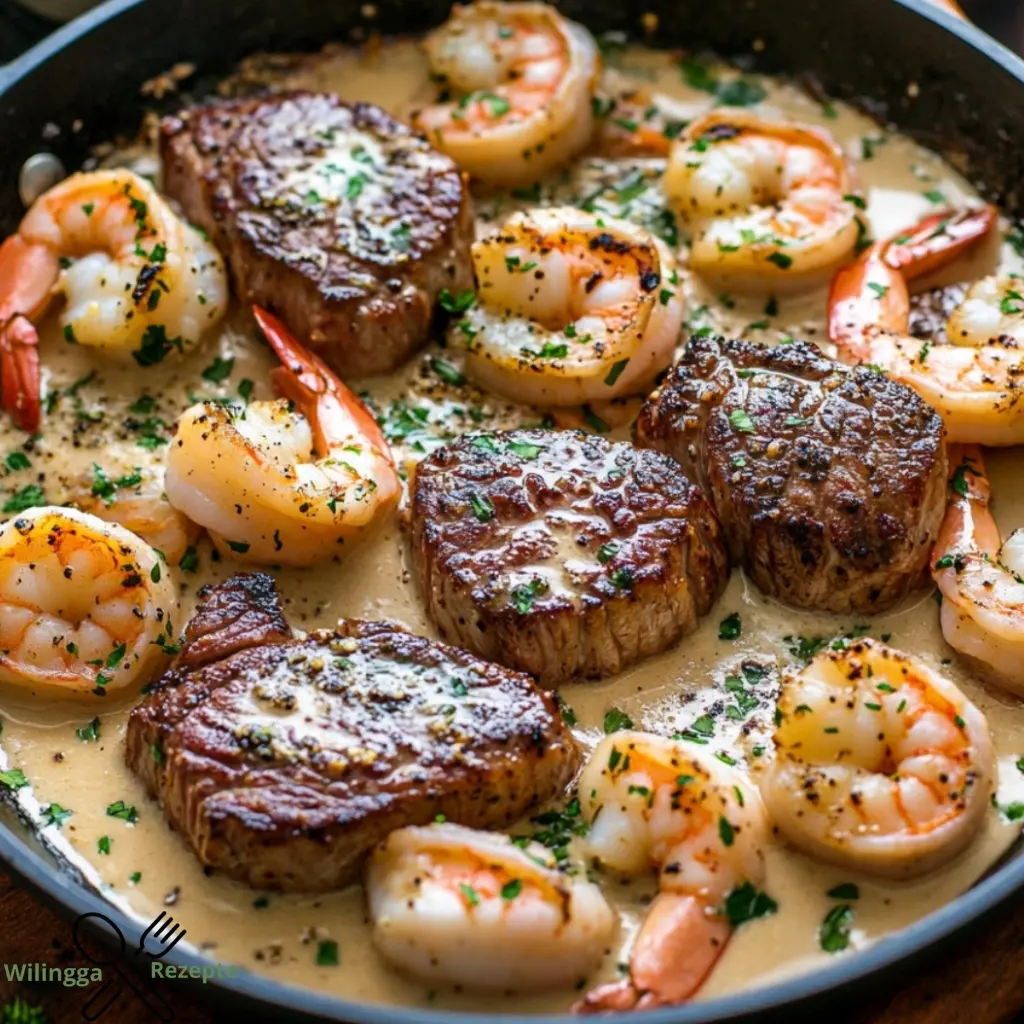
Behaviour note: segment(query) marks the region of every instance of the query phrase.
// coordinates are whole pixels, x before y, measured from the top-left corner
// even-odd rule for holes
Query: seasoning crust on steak
[[[257,99],[247,98],[190,110],[161,122],[161,149],[166,193],[180,203],[186,216],[208,232],[229,263],[238,297],[274,310],[291,329],[345,378],[390,372],[427,339],[435,304],[443,288],[455,291],[473,287],[470,245],[474,232],[471,202],[464,180],[450,159],[431,148],[421,136],[369,103],[344,104],[333,94],[291,92]]]
[[[737,341],[694,337],[661,389],[646,402],[636,426],[637,443],[671,454],[704,488],[716,506],[734,561],[744,565],[762,591],[793,606],[836,613],[881,611],[921,583],[944,512],[947,458],[941,418],[909,388],[867,367],[849,369],[824,357],[816,347],[802,342],[770,347]]]
[[[236,576],[208,591],[187,630],[179,662],[130,714],[125,760],[162,805],[170,824],[187,838],[202,863],[254,887],[296,891],[326,891],[354,881],[365,854],[396,827],[432,822],[438,814],[473,828],[500,829],[561,792],[577,768],[578,753],[551,695],[540,691],[530,678],[382,622],[347,621],[339,630],[320,630],[298,639],[286,627],[274,581],[263,573]]]
[[[710,504],[671,458],[580,431],[519,430],[467,435],[428,456],[416,470],[412,511],[412,541],[426,605],[442,636],[551,684],[579,676],[600,678],[665,649],[696,628],[698,619],[707,613],[728,581],[728,559],[720,528]]]

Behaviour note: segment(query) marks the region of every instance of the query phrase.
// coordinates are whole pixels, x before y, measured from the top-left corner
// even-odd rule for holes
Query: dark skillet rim
[[[933,947],[995,911],[1024,891],[1024,856],[1017,856],[942,908],[856,954],[843,957],[817,971],[704,1002],[645,1012],[643,1019],[654,1024],[707,1024],[739,1020],[823,995],[875,975]],[[499,1019],[507,1024],[578,1020],[566,1014],[536,1015],[460,1012],[357,1003],[253,974],[243,968],[235,978],[214,979],[210,988],[240,1001],[293,1014],[363,1024],[432,1024],[451,1018],[483,1024]],[[99,912],[116,923],[124,934],[128,950],[137,946],[143,925],[48,862],[0,821],[0,858],[14,875],[66,917]],[[110,0],[63,27],[0,70],[0,98],[14,85],[103,23],[146,0]],[[941,26],[1024,85],[1024,61],[972,25],[923,0],[890,0]],[[165,958],[166,963],[187,967],[209,965],[209,958],[177,949]],[[98,935],[110,941],[105,928]]]

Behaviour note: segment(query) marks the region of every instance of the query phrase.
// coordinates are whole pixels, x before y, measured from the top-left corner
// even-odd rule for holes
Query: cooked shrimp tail
[[[943,267],[986,236],[996,222],[997,214],[992,206],[957,210],[949,209],[927,216],[911,229],[889,240],[873,243],[858,260],[841,269],[833,279],[829,300],[829,334],[832,341],[850,354],[865,353],[861,358],[868,362],[865,332],[872,326],[906,334],[910,313],[909,282]]]
[[[990,508],[991,492],[980,447],[968,446],[951,450],[951,501],[932,556],[932,575],[942,595],[941,622],[944,637],[951,647],[1009,691],[1024,696],[1024,529],[1017,529],[1003,542]]]
[[[45,246],[27,243],[17,234],[5,240],[0,247],[0,376],[0,402],[21,429],[33,433],[37,431],[40,423],[40,372],[37,346],[38,337],[31,320],[39,315],[46,306],[59,273],[57,257]]]
[[[38,336],[32,322],[18,314],[0,330],[0,402],[20,429],[33,434],[37,432],[41,418],[40,387],[40,365],[38,353]]]
[[[254,304],[253,309],[254,317],[282,365],[272,370],[272,379],[279,393],[293,402],[311,423],[318,452],[326,452],[339,443],[361,436],[381,452],[388,452],[388,445],[376,421],[364,404],[317,355],[302,345],[277,317]]]
[[[886,262],[895,269],[901,271],[905,280],[913,280],[940,269],[989,234],[998,221],[998,211],[989,205],[959,209],[946,209],[926,216],[909,231],[899,235],[888,243],[885,252]]]
[[[938,345],[909,335],[910,305],[908,281],[945,265],[989,234],[998,220],[995,209],[987,206],[932,214],[894,239],[874,243],[856,261],[837,272],[830,289],[828,323],[829,336],[844,361],[870,365],[912,388],[942,415],[949,440],[955,442],[1007,446],[1024,442],[1024,404],[1020,395],[1024,380],[1024,303],[1018,304],[1015,278],[988,278],[975,283],[950,318],[945,331],[952,344]]]
[[[574,1008],[575,1012],[584,1014],[649,1009],[684,1002],[699,989],[717,962],[733,932],[723,917],[708,914],[708,908],[693,895],[661,892],[651,903],[631,954],[629,977],[597,987],[586,995]]]

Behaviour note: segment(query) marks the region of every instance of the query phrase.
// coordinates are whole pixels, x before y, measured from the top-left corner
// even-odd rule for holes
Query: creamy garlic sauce
[[[578,993],[491,995],[426,990],[389,971],[370,946],[362,889],[306,897],[261,893],[205,873],[122,762],[128,701],[47,702],[7,690],[0,697],[6,767],[20,767],[32,784],[16,793],[33,815],[54,801],[74,813],[48,833],[110,898],[146,920],[168,907],[199,949],[281,980],[364,1001],[471,1009],[564,1010]],[[1024,706],[970,677],[941,638],[936,604],[926,590],[887,615],[853,619],[798,612],[767,600],[736,570],[724,597],[698,631],[673,650],[607,681],[562,687],[582,744],[593,746],[611,709],[658,733],[682,732],[755,774],[768,755],[778,664],[801,663],[793,650],[856,635],[879,636],[947,673],[987,715],[999,756],[999,807],[1024,799],[1024,774],[1014,764],[1024,753]],[[5,517],[30,504],[66,502],[90,494],[99,466],[109,481],[140,471],[147,484],[159,490],[167,442],[178,414],[197,397],[269,398],[272,357],[239,311],[221,332],[184,360],[141,370],[64,343],[54,320],[44,326],[41,349],[48,406],[41,438],[27,441],[2,418],[0,452],[6,459],[0,499]],[[936,909],[969,887],[1008,847],[1021,828],[994,808],[972,846],[957,861],[919,881],[890,883],[819,865],[776,840],[769,849],[765,889],[778,904],[778,912],[740,927],[698,998],[707,998],[820,967],[831,958],[819,946],[818,927],[837,901],[825,893],[841,882],[858,884],[850,949],[856,950]],[[822,106],[790,85],[755,78],[766,94],[759,111],[823,125],[855,159],[867,202],[864,218],[875,237],[894,233],[940,202],[957,203],[974,193],[942,160],[840,104]],[[331,625],[340,617],[393,618],[415,632],[433,635],[416,590],[401,527],[387,522],[340,563],[276,572],[290,621],[299,629]],[[404,465],[464,430],[538,422],[537,411],[517,408],[461,385],[458,356],[434,346],[389,378],[364,384]],[[400,115],[431,95],[425,62],[413,43],[397,43],[359,55],[339,51],[303,62],[289,84],[337,91],[346,100],[371,100]],[[512,209],[533,202],[594,197],[595,208],[656,224],[662,209],[654,160],[610,165],[585,159],[534,197],[480,196],[481,230]],[[764,342],[794,336],[824,342],[825,291],[775,302],[721,295],[684,275],[689,323]],[[609,76],[641,79],[673,98],[679,118],[691,118],[714,103],[713,95],[688,83],[673,55],[633,49],[609,52]],[[1024,523],[1024,497],[1017,450],[988,455],[997,515],[1004,533]],[[604,887],[622,913],[622,931],[593,982],[616,976],[656,881]],[[226,560],[215,561],[205,540],[172,572],[180,588],[182,624],[200,586],[242,568]],[[1020,262],[1009,247],[993,245],[950,271],[949,278],[973,279],[997,266],[1016,270]],[[560,425],[606,421],[625,437],[637,402],[558,416]],[[734,612],[740,616],[739,638],[719,640],[719,623]],[[317,964],[324,941],[338,943],[339,966]],[[106,813],[116,800],[137,809],[134,823]]]

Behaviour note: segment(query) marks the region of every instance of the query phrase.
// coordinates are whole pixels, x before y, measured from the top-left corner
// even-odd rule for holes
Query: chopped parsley
[[[333,940],[323,940],[318,942],[316,956],[316,965],[322,967],[333,966],[337,966],[339,962],[339,952],[338,943]]]
[[[76,729],[76,734],[81,741],[86,742],[90,742],[97,741],[100,737],[100,731],[101,725],[99,717],[95,717],[85,725]]]
[[[59,803],[54,802],[42,809],[42,815],[41,822],[44,827],[54,825],[59,829],[66,820],[72,816],[73,811],[62,807]]]
[[[150,325],[144,334],[141,340],[139,349],[131,353],[137,364],[143,367],[150,367],[163,361],[170,352],[176,349],[182,353],[184,349],[183,339],[179,337],[168,338],[166,328],[162,325]]]
[[[2,508],[3,513],[15,513],[24,511],[30,508],[48,504],[47,498],[39,484],[30,484],[22,488],[7,498]]]
[[[445,288],[440,293],[438,301],[442,308],[451,313],[461,315],[473,307],[476,301],[476,295],[471,289],[462,290],[457,296],[453,296],[449,289]]]
[[[737,431],[745,433],[753,433],[756,429],[753,421],[745,409],[734,409],[729,416],[729,420],[732,427]]]
[[[535,577],[527,584],[516,587],[511,591],[511,601],[513,605],[520,614],[527,614],[532,610],[535,599],[538,594],[546,592],[549,588],[548,581],[540,577]]]
[[[718,635],[720,640],[735,640],[741,635],[742,629],[742,622],[739,612],[734,612],[720,622]]]
[[[604,379],[604,384],[610,387],[615,384],[629,363],[629,358],[615,362]]]
[[[475,517],[479,522],[484,523],[491,521],[496,516],[496,511],[492,502],[486,496],[476,493],[470,494],[470,504]]]
[[[749,921],[774,914],[778,909],[778,903],[747,880],[727,895],[722,910],[734,929]]]
[[[202,378],[212,383],[218,384],[223,382],[230,374],[233,368],[235,361],[234,357],[223,358],[217,355],[213,360],[201,373]]]
[[[465,383],[466,379],[464,374],[452,363],[443,357],[437,356],[431,358],[430,363],[432,369],[437,376],[444,382],[453,386],[459,386]]]
[[[106,815],[120,819],[130,824],[134,824],[138,819],[138,813],[135,807],[127,804],[123,800],[118,800],[108,805],[106,809]]]
[[[7,788],[14,790],[26,787],[29,783],[23,771],[18,768],[14,768],[4,771],[0,771],[0,783]]]
[[[603,721],[603,727],[605,734],[611,734],[623,730],[634,728],[634,723],[630,716],[619,708],[611,707],[606,711]]]
[[[830,910],[819,928],[819,945],[822,950],[829,953],[838,953],[848,948],[852,924],[854,915],[852,907],[847,904],[840,904]]]

